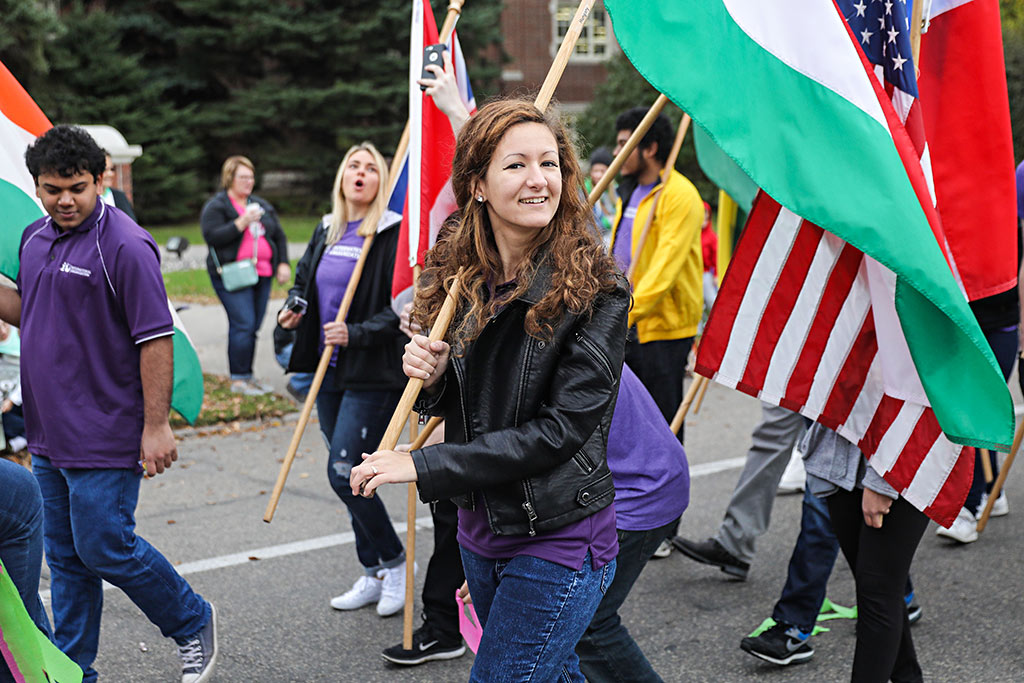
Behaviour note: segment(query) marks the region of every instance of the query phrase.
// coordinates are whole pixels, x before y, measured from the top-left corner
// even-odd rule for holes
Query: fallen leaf
[[[176,524],[176,520],[170,519],[171,520],[167,520],[167,524],[169,525],[173,525]]]

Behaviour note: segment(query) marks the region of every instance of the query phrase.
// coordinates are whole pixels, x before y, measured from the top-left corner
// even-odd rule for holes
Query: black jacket
[[[131,203],[128,199],[125,193],[115,188],[110,188],[114,202],[115,207],[127,214],[134,222],[138,223],[138,222]]]
[[[346,320],[349,337],[348,346],[339,350],[335,376],[336,388],[358,390],[402,390],[408,381],[402,370],[401,358],[407,338],[400,330],[398,317],[391,308],[391,288],[399,231],[397,222],[377,234],[373,241]],[[288,371],[310,372],[315,370],[320,357],[319,347],[320,333],[323,323],[318,307],[318,295],[315,275],[324,250],[329,225],[322,220],[313,233],[304,255],[296,265],[295,281],[289,293],[304,297],[309,305],[297,329]]]
[[[542,265],[527,292],[500,309],[461,358],[451,357],[440,390],[431,397],[424,392],[417,406],[419,413],[446,417],[445,442],[413,452],[420,496],[426,502],[454,496],[459,507],[471,508],[480,502],[474,492],[479,492],[487,511],[491,531],[498,535],[527,534],[553,530],[587,517],[613,502],[613,481],[606,463],[607,436],[614,408],[623,359],[630,294],[624,284],[598,297],[590,317],[565,314],[549,342],[528,336],[524,328],[525,313],[549,288],[550,269]]]
[[[239,231],[234,223],[239,215],[225,191],[220,191],[207,201],[202,210],[200,221],[203,238],[210,248],[215,250],[221,265],[235,261],[244,233]],[[265,236],[272,249],[272,266],[275,273],[279,264],[288,260],[287,239],[274,208],[265,200],[255,195],[250,195],[247,202],[260,204],[265,212],[261,220],[266,232]],[[211,278],[218,277],[212,256],[208,254],[207,265]]]

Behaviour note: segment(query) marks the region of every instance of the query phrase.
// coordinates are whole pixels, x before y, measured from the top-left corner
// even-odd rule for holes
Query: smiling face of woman
[[[351,155],[343,172],[342,181],[342,194],[346,202],[359,207],[368,207],[376,197],[379,187],[379,170],[372,154],[365,150],[359,150]]]
[[[484,179],[477,184],[474,201],[480,196],[484,197],[492,229],[500,245],[502,236],[531,237],[550,223],[559,205],[562,187],[561,169],[556,139],[548,127],[540,123],[519,123],[509,128],[497,146],[488,166]]]

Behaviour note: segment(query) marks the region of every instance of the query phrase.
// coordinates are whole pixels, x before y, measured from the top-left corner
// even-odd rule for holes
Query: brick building
[[[511,60],[504,65],[502,73],[502,93],[512,93],[519,91],[534,92],[540,88],[578,6],[578,0],[506,0],[501,19],[505,51]],[[555,97],[564,111],[579,112],[592,100],[594,87],[604,81],[606,76],[605,61],[620,51],[612,31],[611,21],[602,1],[598,0],[588,18],[575,50],[555,93]]]

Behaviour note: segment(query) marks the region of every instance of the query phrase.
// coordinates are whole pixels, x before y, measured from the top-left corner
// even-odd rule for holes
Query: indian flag
[[[6,67],[0,62],[0,210],[0,273],[13,281],[18,275],[20,241],[24,228],[44,214],[42,206],[35,194],[35,184],[25,165],[24,154],[27,146],[52,126],[47,118]],[[173,308],[168,302],[174,322],[174,392],[172,398],[172,408],[191,424],[199,414],[203,398],[203,378],[196,350]]]
[[[1013,408],[1007,386],[961,288],[919,156],[898,115],[834,2],[819,0],[605,0],[621,47],[642,75],[684,109],[768,196],[757,202],[709,323],[697,362],[698,372],[809,416],[857,443],[875,469],[914,505],[946,526],[956,516],[970,483],[972,455],[961,456],[961,445],[1001,449],[1013,439]],[[914,69],[910,55],[889,52],[894,68]]]

